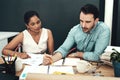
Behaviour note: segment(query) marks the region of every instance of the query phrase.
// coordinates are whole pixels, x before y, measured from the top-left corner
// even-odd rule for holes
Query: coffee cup
[[[22,60],[19,58],[18,57],[15,63],[15,67],[16,71],[18,71],[22,70],[23,67]]]
[[[92,66],[90,63],[84,60],[79,60],[81,61],[77,62],[77,66],[76,67],[78,72],[80,73],[84,73],[88,71]]]

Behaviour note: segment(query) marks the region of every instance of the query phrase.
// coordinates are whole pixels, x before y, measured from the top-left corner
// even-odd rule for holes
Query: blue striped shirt
[[[65,57],[73,45],[76,44],[76,46],[79,51],[84,53],[83,55],[83,59],[93,61],[99,61],[100,57],[100,56],[104,51],[105,48],[109,45],[110,35],[110,30],[108,26],[104,23],[99,21],[89,33],[86,33],[82,31],[82,28],[80,24],[77,25],[72,28],[69,33],[66,39],[62,45],[55,51],[56,53],[56,51],[61,53],[63,58],[64,57]]]

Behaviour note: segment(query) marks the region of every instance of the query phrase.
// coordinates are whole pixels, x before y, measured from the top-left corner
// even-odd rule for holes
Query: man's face
[[[94,15],[92,14],[84,14],[82,11],[80,14],[80,23],[82,27],[83,32],[89,32],[95,25],[98,21],[99,19],[98,18],[94,19]]]

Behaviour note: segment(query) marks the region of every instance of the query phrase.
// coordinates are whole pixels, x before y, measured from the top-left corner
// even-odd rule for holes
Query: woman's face
[[[34,17],[31,17],[29,23],[27,24],[26,25],[29,30],[35,32],[39,32],[41,28],[41,23],[40,19],[36,16],[32,16]]]

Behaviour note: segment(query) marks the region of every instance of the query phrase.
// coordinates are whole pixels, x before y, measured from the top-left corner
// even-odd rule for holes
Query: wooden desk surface
[[[93,74],[88,73],[86,73],[82,74],[84,73],[81,74],[76,71],[75,70],[76,74],[74,75],[57,75],[51,74],[47,75],[47,74],[33,73],[29,73],[27,74],[27,78],[24,80],[120,80],[120,78],[114,77],[113,68],[110,66],[106,65],[102,65],[99,69],[97,69],[98,72],[101,71],[101,74],[104,76],[93,76]]]
[[[27,73],[27,78],[24,80],[120,80],[120,78],[110,77],[105,77],[93,76],[89,76],[75,75],[55,75],[51,74],[53,75],[49,74],[50,75],[45,74],[33,73],[35,74],[30,73],[28,75]]]
[[[32,79],[29,80],[33,80],[42,80],[39,78],[42,78],[39,76],[44,76],[42,75],[46,76],[47,75],[48,77],[49,78],[48,79],[44,79],[45,78],[48,78],[47,77],[42,77],[43,79],[45,80],[48,80],[49,79],[50,76],[52,80],[53,76],[54,76],[54,78],[58,77],[59,78],[60,78],[60,79],[55,79],[53,80],[65,80],[66,78],[67,77],[68,80],[73,80],[75,79],[72,79],[73,77],[76,78],[75,77],[77,78],[74,80],[78,80],[77,79],[78,77],[79,79],[80,80],[80,79],[83,80],[89,80],[88,76],[94,78],[90,80],[96,80],[99,78],[95,79],[97,78],[93,76],[95,74],[89,73],[78,73],[75,67],[74,66],[75,75],[58,75],[60,76],[57,75],[52,75],[42,74],[36,73],[37,74],[33,73],[35,74],[30,74],[26,75],[28,76],[26,80],[28,80],[31,78]],[[98,80],[106,80],[105,76],[106,77],[110,77],[111,79],[108,78],[108,80],[119,80],[115,78],[114,78],[114,74],[113,67],[112,67],[108,65],[104,65],[106,64],[103,65],[95,71],[98,72],[100,72],[101,75],[104,76],[105,79],[101,79],[101,77],[99,77],[100,79]],[[24,69],[20,70],[22,71],[16,72],[16,76],[20,76],[20,75],[23,70]],[[30,77],[34,77],[35,78],[34,76],[36,76],[39,75],[38,77],[39,79],[33,79]],[[0,63],[3,62],[0,58]],[[23,65],[23,69],[24,67],[26,65]],[[82,78],[87,77],[84,79]],[[63,78],[61,78],[60,77],[64,77]],[[62,79],[64,78],[65,78],[65,79]],[[112,79],[113,77],[114,79]],[[80,77],[81,76],[83,77]]]
[[[97,72],[95,73],[100,73],[102,76],[107,77],[114,77],[114,74],[113,67],[112,67],[108,65],[103,65],[95,71]],[[93,76],[95,74],[93,73],[94,74],[90,73],[78,73],[78,70],[77,72],[76,67],[72,68],[74,69],[75,75],[89,76]],[[20,76],[20,75],[22,72],[25,66],[26,65],[23,65],[23,69],[20,71],[16,72],[16,76]]]

